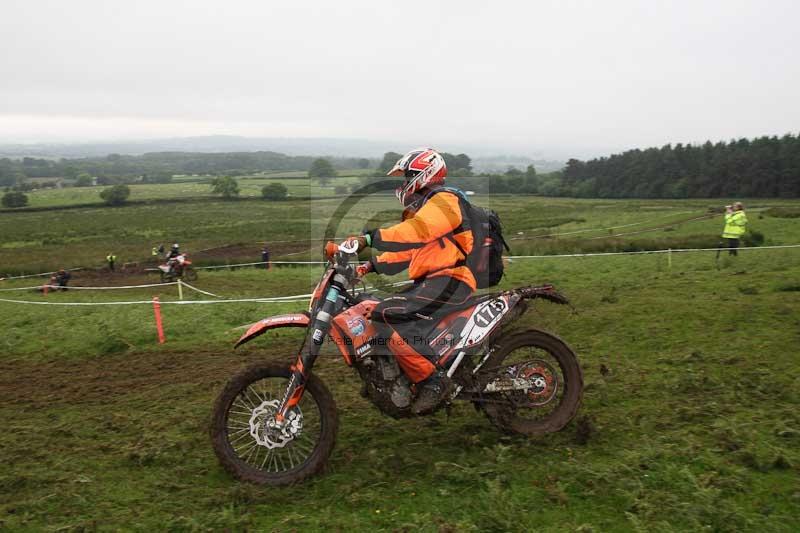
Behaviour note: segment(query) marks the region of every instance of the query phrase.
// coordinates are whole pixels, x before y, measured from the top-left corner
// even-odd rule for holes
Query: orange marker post
[[[156,295],[153,298],[153,306],[155,317],[157,331],[159,344],[165,344],[165,337],[164,333],[159,299]]]

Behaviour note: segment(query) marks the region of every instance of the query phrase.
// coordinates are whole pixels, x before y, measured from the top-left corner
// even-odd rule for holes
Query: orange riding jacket
[[[476,282],[471,270],[466,266],[466,255],[472,251],[473,243],[473,234],[469,228],[457,194],[446,190],[434,192],[413,216],[396,225],[387,228],[370,231],[371,246],[383,253],[372,259],[373,268],[376,272],[386,274],[396,274],[408,268],[410,278],[416,281],[426,278],[445,276],[453,277],[465,283],[475,290]]]

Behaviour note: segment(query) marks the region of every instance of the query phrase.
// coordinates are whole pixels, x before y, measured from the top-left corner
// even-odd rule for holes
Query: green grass
[[[333,178],[329,185],[322,186],[315,180],[308,180],[303,172],[271,174],[236,177],[240,187],[240,196],[244,198],[261,196],[261,188],[270,183],[282,183],[287,186],[290,196],[306,197],[311,196],[334,196],[334,185],[349,186],[360,183],[359,170],[345,172],[341,177]],[[137,184],[129,185],[131,190],[130,201],[200,198],[213,198],[210,185],[211,176],[183,176],[175,179],[173,183],[165,184]],[[45,207],[59,207],[71,205],[102,204],[99,194],[106,186],[68,187],[60,189],[40,189],[27,193],[30,207],[40,208]]]
[[[771,217],[780,218],[800,218],[800,208],[794,207],[772,207],[772,208],[765,210],[764,214]]]
[[[0,272],[11,274],[50,271],[60,267],[99,266],[107,253],[114,250],[120,262],[147,261],[152,245],[178,242],[189,252],[242,243],[242,250],[230,256],[231,262],[257,261],[262,242],[273,242],[273,259],[316,259],[330,220],[342,203],[338,196],[328,199],[269,202],[256,198],[228,201],[212,198],[190,203],[159,203],[112,208],[101,206],[49,211],[17,212],[0,211]],[[499,196],[493,197],[475,196],[475,203],[494,208],[501,214],[513,253],[519,255],[716,246],[723,225],[721,217],[688,220],[708,214],[708,208],[723,202],[706,200],[608,201]],[[400,211],[393,197],[384,195],[361,198],[332,229],[338,237],[398,220]],[[791,244],[800,242],[800,219],[785,219],[759,215],[761,210],[778,202],[767,201],[749,202],[750,228],[765,234],[767,244]],[[204,264],[220,263],[219,258],[197,257]],[[177,187],[171,185],[145,187]]]
[[[0,303],[0,418],[6,422],[0,438],[4,466],[0,471],[0,525],[12,530],[103,529],[239,530],[604,531],[796,531],[800,526],[800,366],[796,347],[800,338],[799,250],[743,251],[736,259],[707,252],[673,254],[671,269],[663,255],[514,260],[501,287],[551,281],[571,298],[579,313],[543,302],[521,320],[521,326],[541,327],[562,336],[579,353],[587,385],[581,416],[594,430],[585,443],[573,423],[560,433],[533,440],[503,436],[469,406],[458,404],[451,415],[403,422],[384,418],[358,395],[359,381],[328,345],[316,370],[332,390],[341,412],[340,436],[328,472],[306,485],[285,489],[267,489],[236,483],[216,463],[205,433],[212,400],[233,371],[253,361],[291,361],[299,335],[294,331],[273,334],[232,352],[240,326],[267,315],[304,308],[304,304],[230,304],[163,307],[168,344],[156,345],[151,306],[65,308]],[[704,212],[713,202],[620,202],[497,198],[491,202],[512,230],[527,232],[556,218],[571,220],[554,228],[559,232],[654,220],[652,226]],[[194,223],[197,237],[218,243],[259,226],[270,236],[318,234],[336,204],[323,200],[312,204],[210,203],[192,205],[181,217],[164,215],[177,231]],[[228,298],[308,293],[321,271],[317,267],[201,272],[197,286]],[[64,230],[85,227],[86,249],[101,249],[103,226],[121,212],[130,234],[116,237],[120,243],[135,242],[155,213],[131,208],[12,215]],[[52,301],[101,301],[176,297],[173,287],[119,292],[0,293],[0,297]],[[798,220],[758,216],[750,204],[753,226],[777,243],[800,242]],[[389,200],[375,200],[343,222],[347,230],[364,217],[385,221],[397,214]],[[719,232],[718,219],[678,226],[663,238]],[[4,265],[25,259],[36,247],[21,246],[19,255],[2,255]],[[26,236],[2,214],[0,224],[19,242]],[[26,280],[0,282],[0,287],[26,286]],[[47,251],[67,249],[39,243]]]

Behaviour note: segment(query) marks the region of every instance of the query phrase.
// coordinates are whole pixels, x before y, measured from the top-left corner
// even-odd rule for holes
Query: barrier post
[[[179,300],[183,300],[182,280],[179,277],[177,283]]]
[[[672,251],[670,247],[668,250],[668,267],[671,271],[672,265]]]
[[[161,312],[159,299],[156,295],[153,298],[153,307],[154,311],[159,344],[164,344],[165,342]]]

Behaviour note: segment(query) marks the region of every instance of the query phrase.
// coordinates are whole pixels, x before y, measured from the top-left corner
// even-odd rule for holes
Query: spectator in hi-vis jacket
[[[725,225],[722,235],[723,239],[727,240],[729,251],[729,255],[736,256],[742,235],[746,232],[747,219],[742,202],[736,202],[732,205],[726,206],[726,212],[724,217]]]

